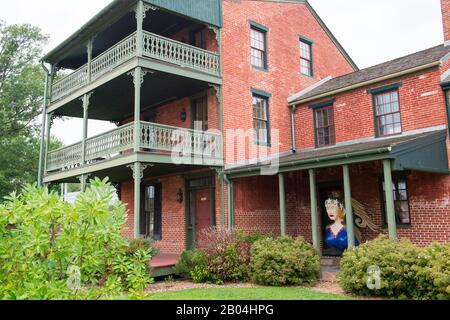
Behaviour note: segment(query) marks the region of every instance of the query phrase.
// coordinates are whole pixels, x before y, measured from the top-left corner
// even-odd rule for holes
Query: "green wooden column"
[[[92,38],[88,40],[87,45],[87,54],[88,58],[87,67],[87,83],[90,83],[92,79],[92,60],[93,42],[93,38]]]
[[[136,239],[140,237],[140,221],[141,199],[141,181],[143,177],[141,163],[139,162],[135,162],[133,166],[134,189],[134,238],[137,238]]]
[[[392,168],[391,160],[383,160],[384,175],[385,189],[386,209],[387,213],[387,222],[388,226],[389,238],[395,240],[397,239],[397,231],[395,215],[394,197],[393,192]]]
[[[143,1],[141,0],[142,1],[138,1],[136,8],[136,13],[137,31],[136,36],[137,34],[137,39],[136,43],[137,49],[137,56],[140,56],[139,57],[143,55],[143,26],[144,14],[145,14]]]
[[[352,203],[351,185],[350,180],[349,166],[344,164],[343,168],[344,188],[345,199],[346,221],[348,237],[348,248],[355,248],[355,242],[354,221]]]
[[[285,191],[285,181],[283,173],[278,174],[279,180],[279,192],[280,212],[280,227],[281,235],[284,236],[287,234],[286,225],[286,212]]]
[[[317,199],[316,188],[315,171],[312,169],[309,170],[310,190],[311,213],[312,232],[313,244],[313,245],[315,249],[319,252],[320,252],[320,244],[318,230],[318,216]]]
[[[223,172],[220,172],[219,176],[220,188],[220,200],[221,218],[221,227],[224,228],[225,228],[225,216],[224,201],[225,203],[224,194],[224,188],[225,184],[224,181]]]
[[[141,87],[143,80],[143,75],[141,66],[134,69],[134,85],[135,89],[134,102],[134,152],[138,152],[140,149],[140,126],[141,104]]]
[[[233,229],[235,225],[234,216],[234,192],[233,181],[224,176],[225,181],[227,184],[227,193],[228,213],[228,229],[231,230]]]
[[[43,64],[41,65],[45,70],[45,80],[44,89],[43,104],[42,117],[41,136],[39,153],[38,172],[37,182],[38,186],[42,186],[42,180],[43,168],[44,156],[45,132],[47,127],[46,123],[47,119],[47,113],[48,93],[48,89],[50,78],[49,72]]]
[[[82,98],[83,106],[83,127],[82,148],[82,163],[85,164],[86,162],[86,142],[88,135],[88,121],[89,101],[92,94],[93,93],[87,93],[89,94],[85,94]]]

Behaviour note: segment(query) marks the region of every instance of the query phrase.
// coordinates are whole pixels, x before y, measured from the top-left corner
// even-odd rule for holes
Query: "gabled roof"
[[[444,46],[443,44],[438,46],[418,52],[396,59],[364,69],[338,77],[325,82],[321,85],[303,94],[296,94],[289,98],[289,104],[292,104],[306,100],[310,100],[316,97],[320,97],[328,93],[332,93],[337,90],[365,83],[372,80],[380,79],[390,75],[394,75],[403,71],[411,70],[423,66],[427,66],[434,63],[439,64],[442,58],[443,58],[450,53],[450,46]]]
[[[339,145],[331,147],[315,149],[305,149],[295,153],[279,157],[279,172],[285,172],[303,170],[314,168],[325,167],[386,159],[390,159],[394,161],[393,170],[414,170],[432,172],[449,173],[446,143],[447,130],[435,130],[435,131],[404,135],[388,138],[383,138],[373,139],[366,141]],[[242,176],[260,175],[261,169],[270,167],[272,162],[265,160],[260,162],[227,170],[226,171],[232,178]]]

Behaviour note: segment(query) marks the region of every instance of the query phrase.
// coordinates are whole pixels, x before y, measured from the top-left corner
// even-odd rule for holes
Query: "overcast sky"
[[[330,29],[359,67],[363,68],[443,43],[443,35],[440,5],[440,0],[311,0],[309,1]],[[8,24],[23,23],[29,23],[41,28],[51,39],[45,51],[52,49],[73,33],[111,1],[107,0],[78,0],[74,1],[62,0],[0,0],[0,18]],[[71,120],[63,123],[57,121],[52,128],[52,133],[63,140],[67,145],[81,140],[82,122],[77,120]],[[100,133],[111,127],[108,123],[90,122],[89,136]]]

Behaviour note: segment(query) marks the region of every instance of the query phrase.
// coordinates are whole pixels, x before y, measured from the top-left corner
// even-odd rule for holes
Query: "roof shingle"
[[[448,54],[450,53],[450,46],[446,46],[444,44],[412,54],[393,60],[348,74],[332,79],[313,89],[300,96],[298,94],[293,96],[289,101],[290,103],[324,94],[336,90],[382,77],[431,63],[439,61]]]

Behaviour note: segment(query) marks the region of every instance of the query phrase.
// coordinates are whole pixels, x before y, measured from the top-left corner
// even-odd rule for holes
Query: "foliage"
[[[440,245],[436,244],[427,248],[419,248],[407,240],[394,241],[382,236],[345,253],[341,262],[341,271],[338,276],[338,283],[348,292],[366,296],[382,296],[403,299],[411,298],[418,299],[450,299],[450,245]],[[379,268],[379,288],[369,289],[368,284],[370,274],[367,269],[372,266]]]
[[[33,183],[37,178],[40,141],[39,133],[31,129],[5,138],[0,136],[0,160],[0,200],[8,195],[15,190],[18,190],[28,183]],[[50,147],[54,149],[61,147],[62,143],[56,139],[52,139]]]
[[[113,258],[112,267],[113,272],[120,277],[122,287],[131,288],[143,291],[153,280],[147,275],[151,274],[150,266],[148,263],[154,255],[156,255],[155,249],[149,243],[142,239],[141,239],[131,241],[127,249],[123,253],[118,256]]]
[[[61,201],[59,195],[46,189],[28,185],[23,190],[21,195],[12,194],[0,208],[0,299],[95,299],[117,297],[124,289],[139,290],[150,281],[150,275],[143,271],[148,269],[148,263],[153,252],[151,248],[144,248],[128,241],[119,234],[126,217],[124,204],[117,202],[110,206],[113,193],[107,180],[94,179],[87,190],[79,195],[74,205]],[[119,270],[118,260],[125,261],[125,267]]]
[[[39,113],[42,105],[44,74],[38,60],[42,55],[42,49],[48,38],[42,34],[40,29],[27,24],[19,25],[6,25],[0,20],[0,151],[0,199],[20,188],[25,184],[34,182],[37,176],[39,151],[39,129],[35,120]],[[58,148],[62,143],[52,142],[52,148]]]
[[[30,123],[38,114],[42,103],[43,81],[43,72],[38,62],[38,58],[42,56],[43,46],[47,41],[47,36],[42,35],[41,30],[28,24],[7,26],[0,20],[0,137],[4,137],[12,135],[26,128]]]
[[[275,238],[268,238],[260,240],[254,243],[251,250],[251,267],[252,277],[255,282],[262,285],[276,286],[293,285],[313,285],[318,279],[320,271],[320,259],[315,249],[302,238],[294,238],[286,236]]]
[[[252,242],[263,237],[262,235],[247,235],[241,231],[211,228],[203,230],[200,236],[200,240],[199,247],[203,249],[195,251],[187,251],[182,254],[176,268],[178,274],[185,275],[200,283],[212,283],[221,284],[227,281],[246,281],[250,279],[249,267],[250,259],[250,251]]]

